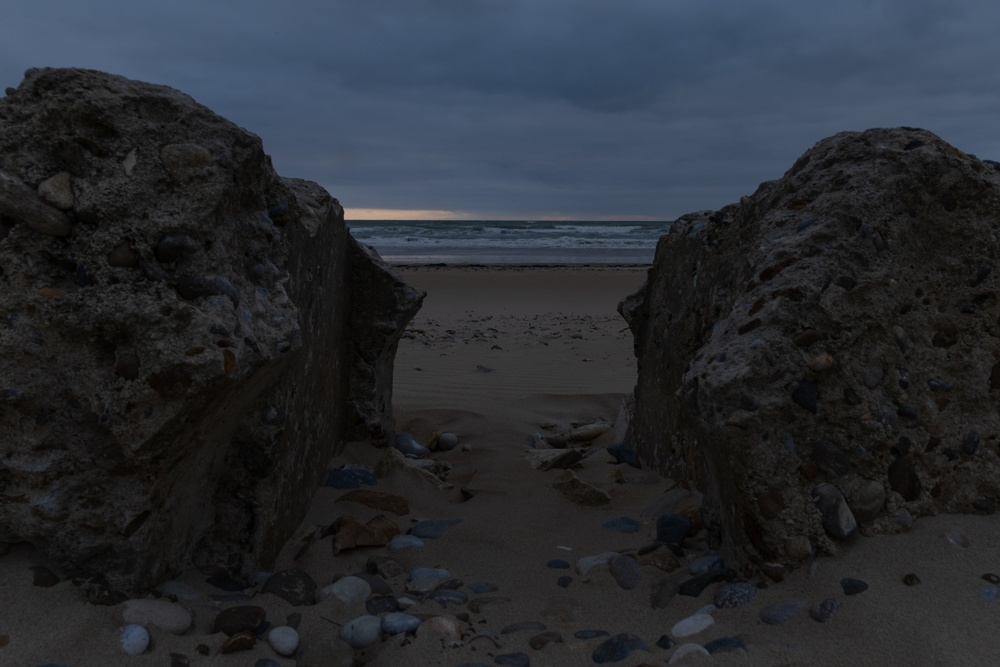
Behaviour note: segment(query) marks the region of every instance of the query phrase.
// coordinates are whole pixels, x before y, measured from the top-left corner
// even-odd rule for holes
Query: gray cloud
[[[0,31],[0,80],[14,86],[28,66],[76,66],[97,68],[176,87],[261,136],[281,173],[318,180],[349,208],[447,209],[507,217],[644,215],[668,219],[689,210],[719,207],[753,191],[759,182],[780,176],[805,149],[834,131],[906,124],[928,128],[963,149],[987,157],[1000,155],[1000,140],[993,129],[1000,101],[995,35],[1000,27],[1000,8],[986,1],[876,0],[787,3],[775,0],[681,3],[649,0],[403,0],[204,3],[182,0],[168,4],[40,0],[7,10]]]

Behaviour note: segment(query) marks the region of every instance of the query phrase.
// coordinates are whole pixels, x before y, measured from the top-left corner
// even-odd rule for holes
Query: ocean
[[[643,222],[623,221],[496,221],[446,220],[424,221],[365,221],[347,221],[352,234],[359,242],[372,246],[389,264],[648,264],[652,263],[657,240],[669,229],[670,221]]]

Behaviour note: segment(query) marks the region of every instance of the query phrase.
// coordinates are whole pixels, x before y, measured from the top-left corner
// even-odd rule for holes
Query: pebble
[[[820,397],[818,384],[810,380],[799,380],[795,389],[792,393],[792,398],[795,403],[801,407],[816,414]]]
[[[562,643],[564,640],[560,633],[553,631],[546,631],[534,636],[528,640],[529,646],[535,650],[539,650],[550,643]]]
[[[676,645],[676,643],[668,634],[664,634],[657,640],[656,645],[660,648],[665,649],[669,649]]]
[[[990,583],[995,585],[1000,583],[1000,576],[993,573],[985,573],[980,577],[984,580]]]
[[[567,561],[559,559],[549,560],[546,564],[547,568],[558,569],[569,569],[570,565]]]
[[[355,576],[345,576],[330,585],[325,587],[317,592],[316,597],[317,602],[332,597],[347,605],[351,605],[363,602],[372,594],[372,587],[367,581]]]
[[[810,609],[810,616],[818,622],[825,622],[838,610],[843,606],[843,602],[835,598],[827,598]]]
[[[772,625],[780,625],[790,620],[798,614],[805,606],[802,602],[781,602],[768,605],[762,608],[759,612],[759,617],[765,624]]]
[[[447,529],[462,522],[462,519],[450,519],[446,520],[426,520],[415,524],[411,530],[412,535],[418,538],[425,539],[433,539],[440,538]]]
[[[694,655],[710,656],[709,652],[701,645],[693,643],[687,643],[681,645],[676,648],[668,661],[668,664],[676,664],[688,657]]]
[[[991,601],[996,600],[1000,597],[1000,591],[994,586],[990,586],[980,589],[980,595],[986,599]]]
[[[438,437],[438,441],[437,445],[440,450],[448,451],[455,448],[459,443],[459,439],[457,435],[453,433],[447,432],[442,434]]]
[[[611,551],[594,555],[586,556],[577,560],[576,567],[577,572],[582,576],[586,576],[589,571],[595,567],[609,563],[613,558],[619,555],[618,552]]]
[[[279,655],[286,656],[291,656],[295,651],[299,643],[299,635],[296,630],[288,626],[278,626],[271,629],[267,635],[267,640],[270,645]]]
[[[49,569],[43,566],[31,566],[30,568],[33,572],[33,585],[35,586],[48,588],[56,585],[60,581],[57,575]]]
[[[696,613],[677,622],[671,629],[671,634],[675,637],[682,638],[696,634],[711,626],[715,623],[713,616],[705,613]]]
[[[564,575],[559,577],[556,582],[559,587],[564,588],[568,588],[571,584],[573,582],[573,578],[569,576]]]
[[[629,534],[639,532],[641,525],[639,521],[626,517],[621,517],[612,519],[602,524],[602,527],[619,532]]]
[[[591,656],[594,662],[600,664],[608,662],[617,662],[623,660],[627,657],[634,651],[646,651],[648,650],[643,641],[638,637],[634,635],[626,633],[621,633],[612,637],[596,647]]]
[[[862,580],[850,578],[841,578],[840,583],[845,595],[849,596],[858,594],[868,589],[869,585]]]
[[[272,575],[261,590],[262,593],[271,593],[284,599],[293,606],[307,606],[315,604],[316,583],[309,574],[297,568],[291,568]]]
[[[219,650],[219,654],[227,654],[244,651],[251,650],[255,644],[254,635],[249,631],[244,631],[235,634],[224,641]]]
[[[713,570],[724,568],[724,563],[722,558],[717,555],[707,555],[694,560],[689,567],[689,572],[693,575],[701,574]]]
[[[920,584],[921,582],[920,578],[914,573],[907,573],[902,579],[903,583],[908,586],[912,586]]]
[[[409,614],[398,612],[393,612],[385,615],[381,621],[381,630],[387,634],[392,635],[403,633],[411,633],[416,631],[422,623],[421,619],[415,616]]]
[[[637,454],[634,449],[624,444],[615,444],[607,447],[608,453],[615,458],[617,464],[624,463],[634,468],[641,469],[641,464]]]
[[[691,597],[697,597],[712,583],[724,580],[732,580],[735,576],[735,572],[730,569],[725,569],[719,568],[695,576],[679,584],[677,591],[678,594]]]
[[[150,639],[149,633],[142,625],[134,624],[127,624],[119,629],[119,639],[122,649],[130,655],[137,656],[145,652],[149,645]]]
[[[748,605],[754,601],[756,595],[757,589],[753,584],[745,582],[737,582],[720,587],[716,592],[714,596],[714,603],[717,608],[734,608]]]
[[[365,615],[353,619],[344,625],[340,631],[339,636],[353,648],[361,649],[369,646],[379,639],[381,632],[381,621],[378,617],[370,615]]]
[[[955,531],[948,531],[945,533],[945,537],[952,545],[967,549],[971,543],[966,536]]]
[[[419,567],[412,570],[409,575],[409,580],[412,581],[424,578],[431,578],[443,580],[448,579],[451,575],[449,570],[441,568],[437,568]]]
[[[191,612],[179,605],[163,600],[147,599],[128,600],[123,603],[123,619],[126,624],[151,625],[176,635],[184,634],[192,626],[192,617]]]
[[[425,546],[425,543],[419,538],[413,535],[395,535],[389,542],[387,546],[390,551],[397,551],[410,548],[421,548]]]
[[[547,626],[544,623],[528,621],[508,625],[501,629],[500,634],[508,634],[525,631],[543,631],[547,630]]]
[[[643,577],[640,566],[637,560],[630,556],[620,554],[609,560],[609,568],[613,577],[622,589],[629,590],[636,588],[642,581]]]
[[[265,621],[266,613],[262,607],[249,605],[244,605],[223,610],[216,617],[213,632],[221,632],[229,636],[245,631],[253,631]]]
[[[842,493],[834,485],[827,483],[822,483],[815,486],[812,491],[812,499],[822,514],[824,530],[832,536],[838,539],[846,539],[857,531],[857,523]]]
[[[377,615],[384,613],[398,611],[399,606],[395,597],[391,595],[385,595],[381,596],[375,596],[368,599],[365,602],[366,611],[370,614]]]
[[[440,603],[443,606],[447,606],[447,603],[462,605],[468,603],[468,596],[463,592],[456,590],[439,588],[431,593],[429,598]]]
[[[261,658],[255,662],[253,667],[282,667],[278,662],[269,658]]]
[[[528,655],[524,653],[509,653],[497,655],[494,659],[494,662],[499,665],[503,665],[513,667],[530,667],[530,659]]]
[[[430,455],[430,450],[417,442],[412,435],[406,432],[401,432],[393,437],[393,447],[400,452],[407,458],[422,458]]]
[[[584,640],[610,636],[609,632],[602,630],[581,630],[574,633],[574,637],[578,639]]]
[[[653,609],[658,609],[665,608],[669,603],[678,593],[678,586],[674,578],[667,578],[654,585],[651,589],[650,594],[650,604]]]
[[[656,525],[656,541],[667,544],[680,544],[689,533],[692,527],[691,519],[688,516],[679,514],[665,514],[657,518]]]
[[[713,655],[718,653],[722,653],[740,650],[746,651],[747,647],[743,642],[736,638],[730,637],[723,637],[707,642],[704,647],[708,653]]]
[[[324,486],[328,486],[339,489],[355,489],[364,486],[377,486],[377,479],[373,473],[367,470],[358,468],[342,468],[331,472]]]

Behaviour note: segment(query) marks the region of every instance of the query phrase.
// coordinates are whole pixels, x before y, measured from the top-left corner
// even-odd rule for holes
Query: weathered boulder
[[[422,294],[406,286],[371,253],[360,250],[345,228],[341,205],[315,183],[277,177],[259,139],[173,89],[82,69],[30,70],[22,84],[0,103],[0,541],[34,541],[66,569],[104,574],[115,587],[144,588],[191,562],[221,564],[236,570],[268,565],[304,515],[329,459],[359,420],[391,428],[391,358],[359,379],[351,369],[394,354],[394,335],[418,309]],[[369,339],[369,322],[358,318],[378,319],[384,335]]]
[[[638,367],[635,408],[627,438],[647,461],[670,476],[695,478],[706,493],[706,516],[730,561],[744,565],[801,558],[803,536],[818,553],[830,553],[859,526],[867,535],[903,529],[893,518],[901,508],[913,513],[993,511],[1000,492],[1000,462],[998,456],[1000,381],[1000,250],[995,226],[1000,217],[1000,165],[963,153],[927,131],[903,128],[841,133],[824,140],[805,153],[781,179],[762,184],[754,194],[720,210],[683,215],[660,241],[645,286],[618,306],[633,331]]]

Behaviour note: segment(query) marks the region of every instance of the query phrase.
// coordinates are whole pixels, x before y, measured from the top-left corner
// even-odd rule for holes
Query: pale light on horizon
[[[392,220],[396,221],[411,220],[415,221],[424,220],[506,220],[510,219],[548,221],[572,221],[577,220],[598,221],[653,222],[671,220],[673,218],[636,215],[586,217],[563,214],[545,214],[534,216],[513,216],[493,213],[449,210],[417,209],[349,208],[345,208],[345,220],[350,221]]]

